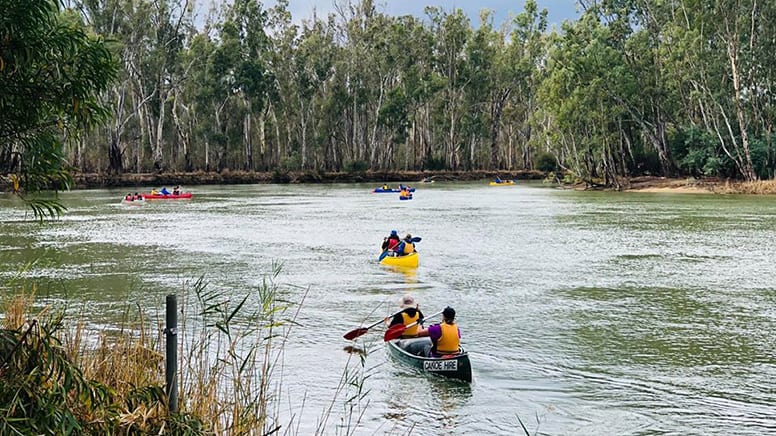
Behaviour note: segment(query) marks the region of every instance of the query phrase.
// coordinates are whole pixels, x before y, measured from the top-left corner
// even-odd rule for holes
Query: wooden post
[[[169,413],[177,413],[178,409],[177,374],[177,299],[176,295],[167,295],[166,300],[166,327],[164,331],[166,339],[166,357],[165,366],[166,392],[168,400]]]

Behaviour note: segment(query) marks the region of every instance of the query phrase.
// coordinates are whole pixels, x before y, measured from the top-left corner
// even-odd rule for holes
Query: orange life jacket
[[[406,326],[415,322],[419,320],[419,313],[416,309],[414,316],[410,316],[406,311],[401,313],[404,325]],[[402,338],[416,337],[419,325],[416,324],[411,327],[406,328],[406,329],[402,335]]]
[[[459,352],[460,342],[459,333],[457,323],[449,324],[445,322],[439,324],[441,329],[441,336],[436,343],[435,352],[438,354],[455,354]]]

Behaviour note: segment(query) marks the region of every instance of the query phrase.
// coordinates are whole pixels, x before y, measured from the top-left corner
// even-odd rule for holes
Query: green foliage
[[[108,113],[98,98],[116,76],[117,66],[111,54],[101,39],[89,34],[73,14],[63,14],[58,9],[59,2],[55,0],[3,0],[0,5],[0,90],[0,154],[0,175],[12,174],[13,191],[29,202],[35,215],[42,219],[44,214],[57,215],[65,209],[56,199],[38,200],[26,197],[46,189],[67,189],[71,184],[70,169],[65,162],[62,144],[64,136],[75,136],[106,119]]]
[[[12,190],[19,182],[23,196],[43,187],[67,187],[68,161],[83,170],[121,167],[124,159],[140,169],[222,169],[340,170],[352,161],[367,160],[371,169],[521,168],[533,163],[522,161],[547,151],[582,179],[599,178],[607,181],[638,174],[730,175],[741,178],[772,177],[775,158],[768,135],[776,121],[771,89],[776,77],[776,56],[769,43],[776,38],[776,2],[718,2],[702,8],[655,0],[592,2],[580,17],[548,32],[547,12],[534,0],[524,2],[524,10],[505,23],[494,23],[494,14],[485,10],[477,23],[460,9],[427,8],[427,17],[385,15],[372,0],[354,1],[346,14],[319,15],[303,22],[289,12],[289,1],[277,1],[269,10],[256,0],[234,0],[207,18],[205,29],[194,26],[193,11],[175,0],[77,1],[79,10],[57,11],[57,0],[0,0],[0,34],[5,38],[0,47],[0,90],[0,113],[0,173]],[[665,134],[691,125],[715,140],[717,146],[694,145],[691,150]],[[90,32],[113,38],[115,55],[122,57],[120,83],[106,89],[114,67],[103,43]],[[56,153],[38,161],[26,151],[50,147],[65,135],[79,145],[51,150]],[[81,132],[104,118],[103,104],[111,104],[113,119],[99,132],[84,138]],[[37,216],[60,214],[56,199],[44,199],[32,208]],[[1,132],[26,130],[6,141]],[[85,30],[82,15],[92,28]]]
[[[776,140],[776,135],[772,135],[769,141],[763,138],[755,138],[750,141],[750,150],[755,172],[760,179],[770,179],[774,177],[774,171],[776,171],[776,147],[774,144],[774,140]]]
[[[556,158],[553,154],[547,152],[543,152],[536,157],[535,164],[535,168],[540,171],[549,172],[553,172],[558,170],[558,164]]]
[[[423,163],[423,169],[430,171],[439,171],[449,169],[446,160],[439,157],[427,156]]]
[[[355,173],[364,172],[369,169],[369,163],[365,161],[361,160],[354,161],[350,161],[346,162],[343,166],[343,170],[348,173]]]
[[[633,156],[630,169],[632,175],[657,175],[662,173],[661,163],[654,149],[646,149],[642,146],[634,148],[633,152]]]
[[[62,328],[63,313],[37,317],[17,328],[0,330],[0,430],[0,434],[59,434],[64,435],[87,434],[109,434],[118,423],[119,417],[118,409],[113,405],[115,398],[112,390],[84,377],[81,371],[68,357],[56,335]]]
[[[696,177],[705,176],[730,176],[734,170],[733,163],[719,148],[719,140],[707,132],[693,127],[674,133],[671,141],[672,151],[680,169]]]

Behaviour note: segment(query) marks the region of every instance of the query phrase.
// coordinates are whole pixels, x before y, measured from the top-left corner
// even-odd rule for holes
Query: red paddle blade
[[[384,335],[384,341],[388,341],[399,338],[406,331],[406,327],[402,324],[397,324],[387,329]]]
[[[353,330],[345,334],[344,337],[345,339],[350,340],[354,339],[363,335],[368,332],[368,328],[364,327],[362,327]]]

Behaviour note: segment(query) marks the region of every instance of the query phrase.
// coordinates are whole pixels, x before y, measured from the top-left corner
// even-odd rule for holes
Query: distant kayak
[[[491,181],[489,184],[491,186],[502,186],[513,185],[516,183],[512,180],[504,180],[500,182]]]
[[[376,188],[371,192],[376,193],[398,193],[402,191],[398,188],[391,188],[387,189],[381,188]],[[409,191],[411,192],[415,192],[415,188],[410,188]]]
[[[172,194],[166,194],[168,195],[160,194],[152,194],[148,193],[146,194],[142,194],[143,198],[147,200],[158,200],[181,199],[188,199],[192,198],[192,192],[187,192],[185,193],[181,193],[176,195]]]

